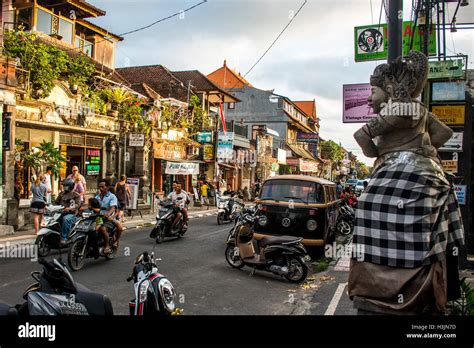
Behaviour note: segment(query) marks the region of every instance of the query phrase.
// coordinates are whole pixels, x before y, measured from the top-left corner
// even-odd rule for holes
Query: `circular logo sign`
[[[289,227],[291,224],[291,220],[289,218],[286,218],[282,219],[282,226],[285,227]]]
[[[362,31],[358,36],[357,45],[358,43],[359,50],[363,52],[370,53],[383,52],[383,34],[378,30],[374,28],[370,28]]]

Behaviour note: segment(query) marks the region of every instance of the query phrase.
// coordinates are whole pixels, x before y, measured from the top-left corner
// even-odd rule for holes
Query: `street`
[[[133,284],[125,282],[132,269],[135,256],[146,250],[151,251],[154,247],[155,257],[163,259],[157,263],[159,270],[172,281],[177,293],[178,306],[183,309],[185,315],[258,315],[289,314],[344,315],[355,314],[351,302],[346,295],[347,271],[337,272],[330,266],[329,271],[309,275],[307,283],[298,285],[291,284],[281,278],[265,272],[257,272],[251,277],[251,268],[245,267],[241,270],[233,269],[227,264],[224,255],[226,237],[231,225],[217,225],[216,216],[206,216],[190,220],[190,227],[183,240],[169,239],[157,246],[148,236],[151,227],[126,230],[121,239],[121,251],[115,259],[110,261],[88,259],[83,269],[73,274],[74,279],[92,290],[108,295],[112,302],[115,314],[128,315],[128,303],[132,296]],[[0,301],[12,304],[20,303],[22,292],[34,281],[30,276],[30,272],[41,269],[38,264],[26,259],[0,259],[1,282],[0,287]]]

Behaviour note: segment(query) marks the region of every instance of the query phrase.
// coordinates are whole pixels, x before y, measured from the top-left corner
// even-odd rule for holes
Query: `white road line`
[[[209,236],[216,234],[221,233],[225,231],[229,231],[230,229],[231,228],[228,228],[224,229],[216,231],[209,233],[203,234],[198,236],[198,238]]]
[[[331,301],[324,315],[334,315],[345,288],[348,283],[344,283],[340,283],[337,288]]]

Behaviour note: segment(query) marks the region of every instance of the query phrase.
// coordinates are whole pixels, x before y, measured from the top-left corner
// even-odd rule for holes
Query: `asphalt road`
[[[124,231],[122,238],[120,251],[115,259],[108,261],[102,258],[97,260],[88,259],[83,269],[73,273],[74,279],[94,291],[109,295],[116,314],[128,314],[128,303],[133,294],[133,285],[125,280],[131,272],[135,256],[146,250],[150,251],[154,248],[155,256],[163,259],[158,264],[158,269],[172,281],[178,295],[178,306],[184,309],[184,314],[193,315],[231,314],[236,315],[307,314],[324,314],[331,301],[338,286],[347,276],[339,272],[336,278],[321,282],[317,289],[302,289],[301,285],[294,285],[277,276],[265,272],[257,271],[252,277],[250,268],[245,267],[241,270],[231,268],[224,258],[225,242],[231,224],[217,225],[215,216],[191,219],[188,232],[182,240],[168,239],[158,246],[148,235],[151,227]],[[21,296],[24,289],[33,282],[29,272],[41,269],[38,264],[27,259],[0,259],[0,301],[13,304],[22,302]],[[354,314],[348,309],[350,303],[344,291],[339,307],[334,314]],[[313,277],[318,280],[319,274]]]

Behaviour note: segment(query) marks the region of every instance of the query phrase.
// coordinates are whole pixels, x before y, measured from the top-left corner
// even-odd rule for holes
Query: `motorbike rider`
[[[111,252],[109,245],[109,232],[113,230],[115,226],[116,228],[113,244],[114,249],[118,247],[118,243],[123,229],[122,225],[115,218],[116,210],[118,206],[118,202],[117,198],[114,194],[109,191],[109,185],[107,179],[101,179],[98,186],[100,191],[95,197],[101,204],[101,213],[103,217],[103,223],[98,226],[98,232],[102,234],[104,241],[104,254],[107,254]]]
[[[61,246],[65,246],[71,228],[77,219],[76,214],[82,203],[80,194],[73,191],[74,185],[75,185],[74,180],[69,178],[62,181],[62,190],[59,194],[54,203],[56,205],[60,205],[64,207],[63,213],[60,224],[61,224]]]
[[[172,226],[172,230],[175,231],[175,227],[179,221],[181,217],[181,212],[183,216],[184,225],[187,225],[188,219],[187,206],[190,202],[190,199],[188,193],[182,189],[181,183],[176,183],[176,189],[168,195],[167,199],[172,201],[172,202],[176,203],[180,210],[175,219]],[[178,198],[182,198],[179,201]]]

